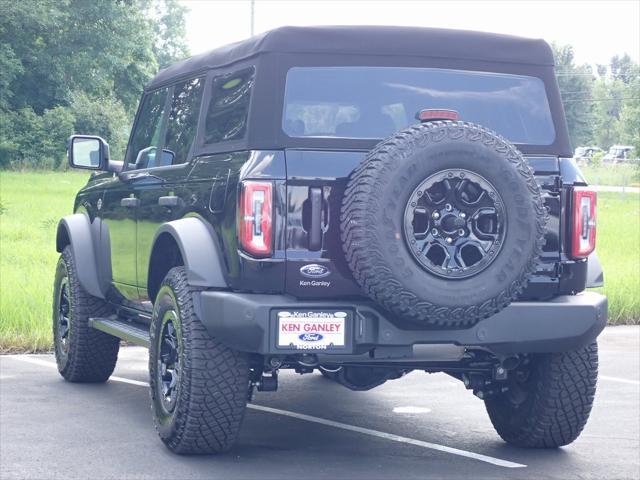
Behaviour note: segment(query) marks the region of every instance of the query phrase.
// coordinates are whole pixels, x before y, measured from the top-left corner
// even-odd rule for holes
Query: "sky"
[[[573,45],[577,63],[608,64],[612,55],[627,53],[640,62],[640,0],[510,0],[341,0],[255,0],[254,30],[256,34],[282,25],[346,25],[351,24],[417,26],[474,30],[518,35]],[[250,36],[250,0],[180,0],[190,10],[187,16],[187,40],[192,54],[200,53]]]

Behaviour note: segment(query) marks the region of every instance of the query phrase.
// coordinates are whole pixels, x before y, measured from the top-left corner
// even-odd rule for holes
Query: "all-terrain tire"
[[[497,432],[506,442],[520,447],[535,448],[554,448],[570,444],[579,436],[588,419],[595,395],[598,370],[598,355],[597,342],[579,350],[563,353],[537,355],[533,357],[529,377],[526,381],[524,389],[527,394],[516,396],[519,401],[514,401],[514,395],[506,392],[486,400],[485,404],[491,420]]]
[[[105,382],[111,375],[115,367],[119,349],[120,339],[95,329],[89,325],[89,317],[106,317],[114,312],[108,303],[87,293],[78,281],[77,270],[70,245],[63,250],[57,265],[54,286],[53,309],[53,331],[55,354],[58,370],[65,380],[72,382]],[[60,320],[60,307],[63,302],[63,294],[68,299],[65,308],[68,328],[63,341]]]
[[[396,315],[418,324],[440,327],[467,327],[498,312],[519,296],[537,267],[544,242],[547,214],[532,170],[516,147],[496,133],[477,125],[463,122],[438,121],[412,126],[389,137],[372,150],[351,176],[344,194],[341,212],[341,239],[346,259],[354,278],[368,296]],[[500,203],[505,212],[505,236],[493,259],[482,271],[465,278],[443,278],[426,270],[418,261],[406,233],[406,209],[411,202],[421,183],[452,169],[479,175],[495,188],[502,199]]]
[[[231,448],[237,438],[246,409],[249,388],[250,372],[248,355],[229,348],[211,336],[195,314],[193,300],[194,289],[188,285],[185,267],[175,267],[169,271],[162,283],[155,301],[151,326],[151,337],[149,357],[150,389],[154,422],[160,437],[171,451],[182,454],[207,454],[223,452]],[[161,354],[163,338],[163,325],[167,323],[167,318],[172,319],[177,335],[177,358],[180,371],[176,387],[175,404],[169,410],[163,401]]]

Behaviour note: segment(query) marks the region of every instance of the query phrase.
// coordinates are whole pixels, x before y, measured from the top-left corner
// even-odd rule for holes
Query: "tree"
[[[0,165],[40,166],[60,163],[55,159],[64,156],[65,142],[58,137],[64,132],[77,130],[105,135],[116,151],[122,150],[131,121],[143,86],[160,67],[188,55],[185,40],[185,9],[174,0],[121,0],[99,1],[75,0],[0,0],[0,143]],[[55,114],[60,116],[60,129],[51,123]],[[54,145],[48,140],[56,137]],[[54,130],[47,130],[49,124]]]
[[[175,0],[166,0],[163,2],[156,3],[153,11],[153,15],[156,20],[154,23],[156,40],[153,49],[154,54],[160,67],[163,68],[176,61],[187,57],[189,51],[185,39],[186,31],[185,16],[187,8],[181,5]]]
[[[636,155],[640,157],[640,65],[634,63],[629,71],[629,80],[624,102],[620,112],[620,136],[623,143],[635,146]]]
[[[593,121],[594,133],[593,137],[596,144],[602,148],[607,148],[613,144],[617,143],[618,135],[620,124],[620,114],[625,93],[625,85],[619,80],[610,80],[603,78],[596,82],[593,93]]]
[[[93,99],[82,91],[74,95],[70,108],[74,118],[75,134],[91,134],[98,135],[108,140],[110,147],[110,153],[113,159],[123,159],[129,133],[129,127],[130,119],[122,103],[114,97],[105,97],[98,99]]]
[[[572,45],[562,45],[552,44],[556,66],[557,78],[561,94],[571,141],[574,147],[589,144],[593,136],[592,115],[592,91],[594,77],[590,65],[576,66],[574,62],[574,54]]]
[[[620,143],[638,145],[638,138],[640,130],[640,67],[626,55],[621,56],[614,56],[611,61],[610,67],[612,74],[611,78],[602,78],[597,81],[593,89],[594,139],[600,147],[607,148],[614,144]]]
[[[634,67],[634,63],[630,56],[626,53],[621,56],[616,55],[611,59],[610,66],[611,71],[613,78],[621,81],[627,84],[632,80]]]

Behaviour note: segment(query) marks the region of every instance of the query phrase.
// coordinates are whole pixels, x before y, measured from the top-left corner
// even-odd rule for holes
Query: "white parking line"
[[[50,367],[58,368],[55,363],[46,361],[41,359],[27,356],[20,356],[19,355],[7,357],[28,363]],[[139,386],[148,387],[149,383],[116,376],[111,376],[110,380],[123,383],[126,383]]]
[[[455,448],[396,435],[325,419],[313,416],[288,411],[264,406],[260,405],[250,404],[249,408],[265,412],[272,413],[323,425],[385,439],[401,443],[412,445],[465,457],[508,468],[522,468],[527,465],[512,462]]]
[[[640,381],[621,378],[617,377],[613,377],[609,376],[599,375],[598,378],[603,380],[616,382],[635,385],[640,385]]]
[[[505,460],[438,444],[419,440],[348,424],[317,417],[260,405],[252,404],[248,404],[248,408],[259,411],[275,414],[339,429],[358,433],[388,440],[400,443],[411,445],[464,457],[507,468],[524,468],[526,465]],[[56,364],[37,358],[26,356],[11,356],[10,358],[29,363],[49,367],[56,368]],[[139,381],[115,376],[111,376],[109,380],[113,381],[147,387],[150,385],[146,382]]]

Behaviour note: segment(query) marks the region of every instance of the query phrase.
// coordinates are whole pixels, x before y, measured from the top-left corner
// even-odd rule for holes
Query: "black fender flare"
[[[108,290],[110,279],[100,277],[96,253],[99,247],[97,243],[100,237],[100,222],[91,222],[85,213],[76,213],[62,218],[58,224],[56,238],[56,249],[60,254],[68,244],[70,245],[74,261],[77,267],[78,280],[82,286],[90,295],[104,299]]]
[[[175,241],[180,251],[187,274],[188,283],[193,286],[208,288],[229,288],[224,275],[223,264],[212,231],[203,220],[197,217],[187,217],[162,224],[155,234],[151,251],[151,259],[161,236],[170,235]]]

